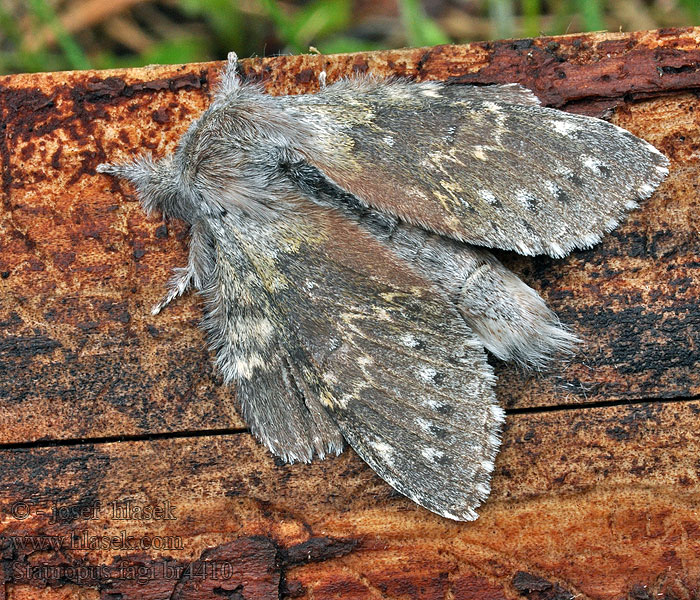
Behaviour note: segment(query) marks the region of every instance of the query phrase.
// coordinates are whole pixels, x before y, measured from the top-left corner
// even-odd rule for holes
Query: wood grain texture
[[[475,523],[456,524],[426,512],[391,490],[352,453],[310,465],[280,465],[247,434],[230,391],[220,386],[197,324],[201,315],[197,299],[190,295],[154,318],[149,309],[160,297],[171,267],[185,263],[187,231],[180,223],[145,219],[130,188],[94,172],[96,164],[147,150],[159,155],[173,149],[177,139],[208,102],[220,63],[98,72],[22,75],[1,77],[0,346],[0,598],[449,598],[561,600],[568,598],[700,598],[700,414],[699,205],[698,201],[700,29],[622,34],[593,34],[336,56],[300,56],[242,61],[246,76],[261,81],[270,93],[302,93],[317,90],[317,75],[325,67],[329,80],[359,72],[476,84],[517,81],[533,89],[546,105],[605,117],[653,143],[671,159],[671,174],[659,191],[596,248],[559,260],[501,255],[587,341],[578,355],[556,372],[532,375],[494,361],[499,375],[498,395],[510,413],[490,497]],[[134,519],[133,508],[160,507],[153,513]]]

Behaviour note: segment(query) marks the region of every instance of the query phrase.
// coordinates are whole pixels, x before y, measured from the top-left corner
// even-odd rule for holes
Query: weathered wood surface
[[[0,78],[2,204],[0,208],[0,571],[0,598],[457,598],[634,598],[700,598],[700,345],[698,204],[700,29],[626,34],[595,34],[338,56],[303,56],[244,61],[246,75],[262,80],[271,94],[314,91],[322,67],[331,80],[357,71],[468,83],[522,82],[550,106],[607,117],[657,146],[671,158],[671,174],[660,190],[599,246],[561,261],[503,256],[588,343],[561,371],[534,376],[500,364],[498,394],[510,412],[490,497],[475,523],[457,524],[432,515],[395,493],[350,451],[336,459],[308,465],[281,466],[246,433],[229,391],[218,386],[198,324],[198,299],[189,296],[155,318],[148,309],[160,296],[170,268],[186,261],[186,230],[179,224],[145,219],[130,189],[94,172],[96,164],[142,152],[166,153],[206,104],[220,63],[116,71],[23,75]],[[160,505],[168,519],[117,519],[110,504],[127,499],[135,506]],[[63,549],[32,547],[58,538],[16,538],[38,535],[63,536]],[[116,536],[107,547],[93,536]]]

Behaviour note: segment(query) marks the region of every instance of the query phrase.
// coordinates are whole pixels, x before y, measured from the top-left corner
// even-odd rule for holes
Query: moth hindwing
[[[192,286],[205,298],[205,328],[225,383],[235,383],[241,411],[254,434],[276,455],[291,463],[342,452],[345,441],[391,486],[428,509],[451,519],[472,520],[488,493],[504,414],[493,395],[494,378],[484,348],[501,358],[536,367],[573,348],[577,336],[562,327],[537,293],[504,267],[485,247],[562,256],[575,248],[589,247],[659,185],[667,172],[667,160],[648,143],[604,121],[542,108],[532,93],[516,84],[481,88],[367,78],[345,80],[323,88],[318,94],[275,98],[238,79],[235,54],[231,54],[212,104],[183,136],[175,153],[157,161],[146,155],[124,164],[100,164],[99,172],[125,177],[137,187],[144,209],[187,221],[192,226],[188,266],[178,271],[157,311]]]

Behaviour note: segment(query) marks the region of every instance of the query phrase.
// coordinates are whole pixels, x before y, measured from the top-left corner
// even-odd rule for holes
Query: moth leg
[[[209,270],[213,260],[209,251],[212,245],[200,225],[196,224],[191,227],[190,250],[187,267],[175,267],[173,276],[167,284],[167,293],[160,302],[153,306],[151,313],[155,315],[160,313],[168,304],[180,296],[192,286],[200,290],[204,279],[204,273]]]
[[[155,305],[151,308],[151,314],[156,315],[160,313],[168,304],[181,295],[189,288],[195,274],[190,263],[188,266],[183,268],[177,266],[174,270],[174,275],[169,281],[167,285],[168,291],[166,295]]]
[[[326,88],[326,84],[327,74],[324,68],[319,74],[318,78],[320,89],[323,90]]]

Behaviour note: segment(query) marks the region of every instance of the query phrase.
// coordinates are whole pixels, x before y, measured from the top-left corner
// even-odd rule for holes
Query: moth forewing
[[[474,508],[486,497],[503,418],[492,391],[493,376],[482,347],[455,310],[432,285],[361,227],[303,196],[293,199],[281,189],[269,188],[267,192],[285,195],[286,202],[275,218],[262,223],[250,217],[229,213],[215,229],[215,244],[222,249],[216,284],[203,291],[209,305],[228,309],[209,312],[206,324],[215,340],[216,362],[225,375],[238,382],[238,399],[252,430],[274,453],[288,460],[310,460],[314,453],[322,456],[342,448],[339,433],[391,485],[428,509],[460,519],[475,518]]]
[[[329,86],[317,95],[290,97],[287,102],[307,108],[329,134],[320,138],[320,149],[307,159],[331,180],[373,208],[400,217],[403,221],[469,243],[532,255],[544,253],[560,258],[576,248],[589,248],[618,224],[624,214],[650,195],[668,173],[668,160],[651,145],[609,122],[539,106],[529,92],[516,93],[514,85],[482,87],[454,86],[393,80],[389,82],[371,78],[360,81],[350,80]]]

